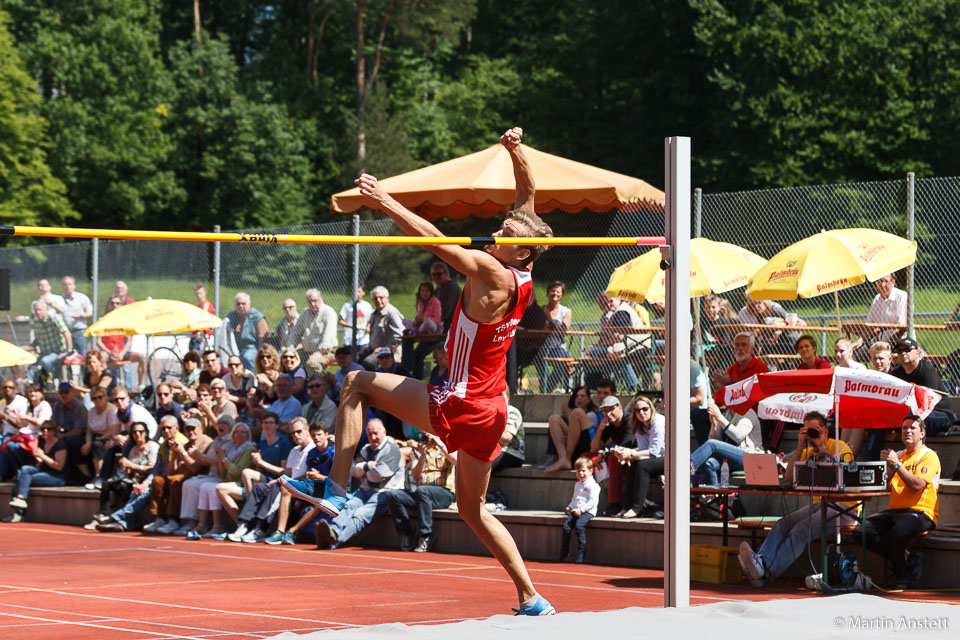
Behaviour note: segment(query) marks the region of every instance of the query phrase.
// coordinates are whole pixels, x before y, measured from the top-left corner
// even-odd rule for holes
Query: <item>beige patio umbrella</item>
[[[498,144],[479,152],[381,180],[383,188],[407,208],[432,221],[442,217],[459,220],[470,216],[488,218],[511,209],[515,200],[515,179],[511,160],[507,150]],[[546,213],[556,210],[576,212],[586,209],[597,211],[621,210],[663,212],[665,200],[664,193],[639,179],[559,157],[525,146],[524,150],[536,182],[535,212]],[[331,205],[332,213],[354,213],[363,207],[358,187],[333,195]]]

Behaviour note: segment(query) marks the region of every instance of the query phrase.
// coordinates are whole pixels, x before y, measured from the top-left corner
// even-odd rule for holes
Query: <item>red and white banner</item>
[[[756,410],[760,419],[776,420],[802,424],[804,416],[811,411],[817,411],[825,415],[833,410],[833,397],[828,394],[798,392],[777,394],[761,400],[757,405]]]
[[[858,370],[839,367],[825,370],[794,370],[759,374],[719,390],[714,395],[714,400],[741,414],[757,406],[759,416],[762,409],[761,402],[774,396],[797,394],[822,394],[828,397],[832,409],[835,401],[839,406],[840,426],[851,428],[882,428],[899,427],[903,417],[912,413],[925,418],[942,398],[941,393],[873,370]],[[803,402],[792,403],[798,411],[802,409]],[[781,415],[773,419],[795,422]],[[810,409],[824,412],[820,408]],[[782,408],[785,402],[779,401]],[[785,407],[782,412],[789,412]]]

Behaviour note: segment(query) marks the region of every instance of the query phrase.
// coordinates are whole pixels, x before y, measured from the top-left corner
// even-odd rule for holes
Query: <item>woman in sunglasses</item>
[[[232,355],[228,358],[227,367],[229,373],[222,378],[226,388],[225,398],[230,401],[239,406],[244,402],[248,390],[253,387],[257,387],[257,380],[253,373],[246,370],[240,356]]]
[[[293,387],[292,396],[296,398],[302,405],[310,402],[310,398],[306,387],[307,373],[301,362],[298,352],[294,349],[285,347],[281,353],[281,364],[280,373],[289,375],[293,381]]]
[[[66,463],[68,454],[66,445],[59,437],[59,427],[53,422],[48,420],[40,426],[39,446],[29,451],[33,459],[33,464],[24,465],[18,470],[14,497],[10,500],[9,505],[15,510],[13,514],[4,518],[5,522],[20,522],[28,506],[27,500],[31,486],[65,486],[67,477]]]

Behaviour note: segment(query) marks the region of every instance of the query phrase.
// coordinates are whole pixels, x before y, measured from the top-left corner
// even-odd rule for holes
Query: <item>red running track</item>
[[[87,639],[228,638],[265,638],[284,632],[305,633],[392,622],[411,624],[450,622],[509,613],[517,598],[511,582],[493,558],[431,553],[403,553],[393,550],[354,547],[320,552],[308,545],[276,546],[152,537],[134,533],[106,534],[65,526],[23,523],[0,526],[0,629],[5,640]],[[538,588],[560,611],[599,611],[635,606],[654,607],[663,605],[663,572],[617,567],[532,562],[527,565]],[[758,591],[744,584],[713,586],[694,583],[691,593],[692,605],[727,600],[755,600],[811,596],[795,580],[778,588]]]

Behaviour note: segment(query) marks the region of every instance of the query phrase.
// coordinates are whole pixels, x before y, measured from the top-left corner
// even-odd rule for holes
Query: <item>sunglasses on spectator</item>
[[[268,354],[263,354],[259,356],[260,361],[261,360],[268,360],[272,359],[272,356]]]
[[[58,427],[45,426],[41,426],[43,427],[40,427],[40,431],[58,431]]]
[[[136,429],[131,432],[133,434],[146,434],[147,432],[146,430],[142,429]]]
[[[243,363],[241,362],[228,362],[229,366],[242,366]]]
[[[172,394],[171,392],[167,391],[159,391],[158,394],[160,396],[171,396]]]
[[[94,396],[91,396],[91,399],[95,401],[98,400],[104,399],[107,397],[104,395],[98,395]]]
[[[321,384],[309,384],[308,387],[308,389],[322,388],[323,385]]]
[[[636,413],[644,412],[648,412],[652,409],[649,406],[645,405],[635,408],[634,411]]]

